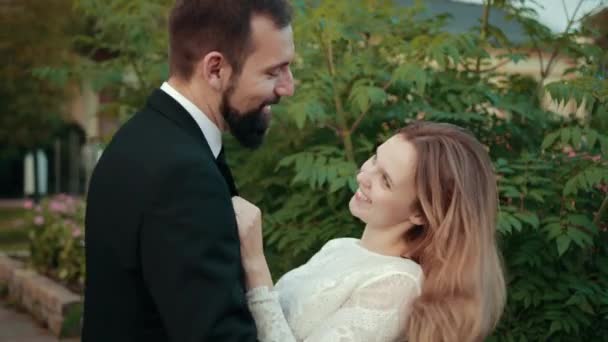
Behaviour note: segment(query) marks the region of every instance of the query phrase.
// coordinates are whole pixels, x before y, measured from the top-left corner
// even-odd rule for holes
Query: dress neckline
[[[399,256],[387,255],[372,251],[361,245],[361,240],[356,238],[352,238],[353,242],[354,245],[365,253],[373,256],[392,259],[393,260],[413,261],[411,259]]]

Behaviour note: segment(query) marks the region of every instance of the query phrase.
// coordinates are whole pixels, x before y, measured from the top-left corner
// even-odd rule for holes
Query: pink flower
[[[40,205],[36,205],[34,209],[36,212],[40,213],[42,211],[42,207]]]
[[[65,213],[67,208],[66,208],[65,204],[62,203],[57,201],[51,201],[49,207],[52,212]]]
[[[73,238],[77,238],[81,236],[82,234],[82,230],[80,228],[76,228],[72,230],[72,236]]]
[[[24,209],[30,210],[31,209],[34,207],[34,203],[33,201],[28,199],[29,200],[25,200],[23,204]]]
[[[34,223],[36,226],[40,226],[44,224],[44,217],[42,216],[36,216],[34,219]]]
[[[69,196],[65,199],[65,203],[69,206],[73,206],[75,203],[75,199],[73,197]]]

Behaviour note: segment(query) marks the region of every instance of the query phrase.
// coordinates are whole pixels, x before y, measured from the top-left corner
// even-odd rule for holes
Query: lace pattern
[[[418,265],[409,260],[372,254],[356,244],[357,240],[351,239],[339,239],[347,241],[330,242],[305,265],[285,275],[272,290],[265,287],[250,290],[247,295],[248,304],[257,325],[259,342],[338,342],[403,341],[403,329],[412,301],[419,295],[422,273]]]

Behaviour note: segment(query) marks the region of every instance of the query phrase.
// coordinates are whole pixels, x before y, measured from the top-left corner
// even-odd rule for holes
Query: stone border
[[[49,329],[56,337],[72,337],[80,335],[80,323],[82,312],[82,298],[56,282],[31,270],[27,269],[22,262],[13,259],[0,252],[0,296],[8,296],[9,301],[24,309]]]

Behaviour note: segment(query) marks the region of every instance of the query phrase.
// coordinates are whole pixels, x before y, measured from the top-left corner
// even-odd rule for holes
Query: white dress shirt
[[[180,93],[168,83],[164,82],[160,89],[165,92],[174,99],[191,115],[198,125],[203,133],[215,158],[217,158],[222,148],[222,135],[220,129],[206,116],[202,110]]]

